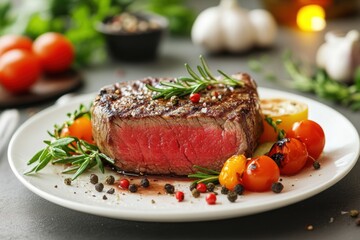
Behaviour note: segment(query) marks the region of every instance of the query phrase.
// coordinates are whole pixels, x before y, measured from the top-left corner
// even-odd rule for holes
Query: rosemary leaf
[[[87,168],[89,164],[91,159],[89,158],[87,158],[81,165],[74,175],[73,174],[72,180],[74,180],[84,172]]]

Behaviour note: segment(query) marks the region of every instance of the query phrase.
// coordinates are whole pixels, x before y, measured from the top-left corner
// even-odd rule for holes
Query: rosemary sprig
[[[68,113],[67,115],[69,119],[60,125],[55,125],[53,132],[48,131],[48,133],[53,139],[44,141],[46,147],[37,152],[26,164],[31,165],[36,164],[32,169],[24,173],[24,174],[28,175],[32,173],[37,173],[50,163],[55,164],[65,164],[69,166],[61,173],[74,173],[71,180],[74,180],[83,173],[97,165],[101,172],[104,173],[104,167],[103,162],[107,162],[114,165],[114,160],[102,153],[100,151],[97,146],[75,137],[61,137],[62,129],[69,126],[78,118],[85,116],[91,118],[90,110],[81,104],[79,108],[72,113]]]
[[[211,182],[216,183],[219,181],[218,178],[220,173],[216,171],[209,169],[196,165],[192,166],[199,171],[193,174],[189,174],[187,177],[197,179],[193,182],[198,183],[207,183]]]
[[[277,135],[277,139],[280,140],[286,137],[286,133],[285,133],[284,129],[282,129],[278,128],[278,125],[283,121],[280,119],[278,119],[274,121],[271,117],[265,116],[265,120],[274,130]]]
[[[148,84],[145,86],[150,90],[159,94],[154,95],[152,99],[157,99],[161,98],[168,99],[174,96],[181,97],[202,91],[209,86],[221,84],[234,87],[240,87],[244,86],[244,82],[240,80],[235,79],[222,71],[218,69],[218,71],[223,77],[222,79],[218,79],[214,77],[210,70],[206,61],[202,56],[200,56],[201,66],[197,65],[198,75],[186,62],[185,67],[190,76],[191,77],[180,77],[175,79],[175,82],[160,82],[161,87],[155,87]]]
[[[52,141],[43,141],[47,146],[43,149],[39,151],[28,161],[28,165],[36,164],[32,169],[24,173],[24,174],[28,175],[32,173],[36,173],[43,169],[47,165],[51,162],[54,164],[67,164],[70,166],[61,172],[63,173],[74,173],[71,180],[74,180],[80,175],[89,169],[97,165],[104,174],[104,167],[102,161],[106,161],[114,165],[114,160],[110,158],[104,154],[100,152],[97,146],[90,144],[85,141],[72,137],[66,137],[62,138],[56,139]]]
[[[293,81],[294,88],[304,92],[312,92],[321,98],[333,101],[334,102],[339,103],[347,107],[349,107],[355,111],[360,110],[360,67],[356,70],[354,78],[354,84],[348,85],[338,82],[330,78],[324,70],[320,69],[316,69],[315,73],[313,77],[309,77],[301,68],[301,63],[295,62],[290,52],[287,52],[284,56],[284,65],[287,72],[289,74]]]

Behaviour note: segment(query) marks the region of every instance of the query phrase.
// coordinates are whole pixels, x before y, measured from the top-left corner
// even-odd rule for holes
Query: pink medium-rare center
[[[145,83],[155,86],[161,81],[170,81],[174,79],[156,79],[152,78],[124,83],[120,83],[103,88],[95,100],[92,110],[93,133],[95,141],[101,151],[115,160],[115,164],[122,170],[137,173],[186,175],[195,171],[193,166],[197,165],[215,170],[220,170],[224,162],[234,154],[242,154],[251,155],[257,145],[257,141],[262,131],[262,121],[258,96],[255,82],[246,74],[238,74],[232,76],[244,81],[246,86],[239,88],[229,88],[225,86],[214,87],[201,93],[201,100],[198,104],[191,102],[188,97],[167,100],[163,99],[153,100],[151,91],[146,88]]]

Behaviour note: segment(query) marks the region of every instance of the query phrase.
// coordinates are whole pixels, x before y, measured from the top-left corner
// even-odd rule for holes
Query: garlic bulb
[[[203,46],[206,49],[211,52],[227,51],[232,52],[243,52],[255,46],[266,47],[271,46],[275,40],[277,32],[277,26],[274,19],[270,13],[265,10],[258,9],[249,11],[240,7],[236,0],[221,0],[219,6],[209,8],[200,13],[193,25],[191,34],[193,43]]]
[[[356,30],[352,30],[344,36],[339,35],[334,32],[328,32],[325,36],[325,43],[321,45],[317,52],[316,61],[318,67],[323,68],[328,74],[332,79],[343,82],[349,82],[353,81],[354,73],[356,68],[360,66],[360,33]]]

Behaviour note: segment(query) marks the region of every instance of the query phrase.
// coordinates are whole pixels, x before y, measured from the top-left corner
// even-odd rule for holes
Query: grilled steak
[[[237,79],[242,79],[245,83],[244,87],[233,88],[224,86],[215,86],[201,93],[201,99],[199,103],[192,103],[187,96],[181,99],[173,98],[169,100],[162,99],[152,100],[153,92],[147,89],[145,83],[155,86],[161,81],[174,81],[174,79],[167,79],[147,78],[142,80],[114,84],[101,89],[94,102],[92,112],[93,136],[100,150],[115,160],[115,164],[123,170],[137,173],[185,175],[194,172],[193,165],[198,165],[215,170],[221,170],[223,163],[231,156],[235,154],[242,154],[251,155],[257,145],[257,141],[262,131],[262,121],[258,96],[255,82],[246,74],[238,74],[232,76]]]

